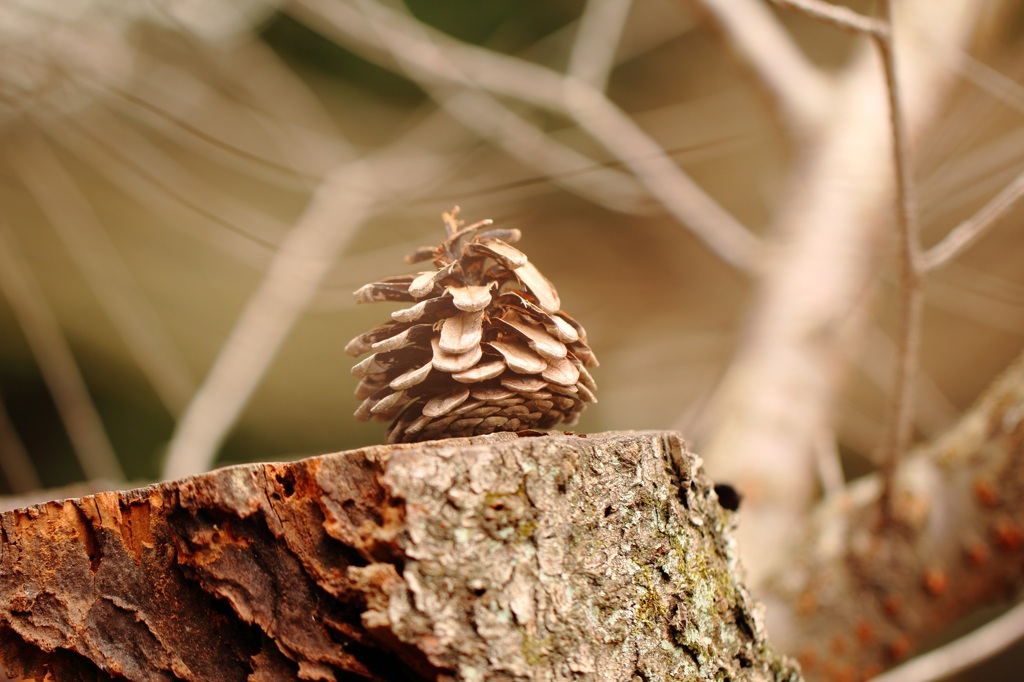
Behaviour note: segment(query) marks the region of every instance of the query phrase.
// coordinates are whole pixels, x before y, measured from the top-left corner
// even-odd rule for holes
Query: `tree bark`
[[[0,515],[0,657],[10,674],[32,679],[85,680],[585,680],[799,680],[795,665],[774,653],[766,640],[759,611],[740,580],[730,521],[700,463],[674,432],[637,432],[583,436],[510,434],[364,449],[287,463],[241,465],[170,483],[37,505]]]

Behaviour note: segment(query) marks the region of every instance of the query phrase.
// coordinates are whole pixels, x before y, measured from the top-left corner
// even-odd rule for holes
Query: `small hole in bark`
[[[741,606],[735,605],[733,612],[734,618],[737,626],[744,635],[749,638],[754,638],[755,634],[754,629],[748,618],[746,611]]]
[[[604,515],[606,518],[610,516],[613,512],[613,507],[610,505],[604,509]]]
[[[363,645],[349,640],[345,647],[345,651],[364,665],[375,674],[375,679],[394,680],[401,680],[409,682],[426,682],[427,678],[425,678],[406,665],[404,661],[390,652],[382,650],[372,645]],[[353,675],[344,677],[338,676],[338,679],[364,679]],[[425,660],[421,662],[426,667],[430,666]],[[433,674],[429,679],[436,679]]]
[[[741,494],[733,487],[727,484],[716,484],[714,488],[719,500],[720,505],[724,508],[730,511],[737,511],[740,505],[742,498]]]
[[[295,480],[294,475],[290,470],[284,474],[277,474],[276,478],[278,482],[282,487],[286,497],[292,496],[295,492]]]
[[[470,590],[473,595],[477,597],[481,597],[486,593],[486,589],[482,587],[477,587]]]
[[[682,487],[678,489],[678,498],[685,509],[689,509],[689,498],[687,489]]]

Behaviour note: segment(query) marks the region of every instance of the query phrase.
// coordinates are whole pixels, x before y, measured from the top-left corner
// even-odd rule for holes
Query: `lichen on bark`
[[[435,444],[432,451],[397,451],[383,482],[397,495],[419,502],[408,509],[405,524],[411,541],[402,585],[389,599],[389,614],[399,634],[411,638],[426,632],[437,638],[441,653],[432,660],[459,679],[527,679],[531,680],[796,679],[796,672],[768,648],[757,610],[738,576],[735,550],[729,537],[730,514],[721,508],[699,462],[675,434],[630,433],[594,437],[556,436],[474,446]]]

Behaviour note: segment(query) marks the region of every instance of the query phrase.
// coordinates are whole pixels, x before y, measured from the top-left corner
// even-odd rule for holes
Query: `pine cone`
[[[361,379],[355,394],[364,401],[354,414],[358,420],[394,420],[387,433],[387,443],[405,442],[552,427],[561,422],[574,425],[587,402],[596,402],[596,384],[586,368],[599,365],[580,325],[560,309],[560,300],[554,287],[520,251],[510,245],[522,236],[517,229],[493,229],[489,220],[464,227],[456,218],[458,207],[443,215],[448,238],[436,248],[424,247],[405,258],[409,264],[431,259],[436,270],[394,277],[362,287],[353,294],[357,302],[400,301],[415,304],[392,313],[392,320],[350,341],[345,350],[353,356],[375,351],[351,369]]]

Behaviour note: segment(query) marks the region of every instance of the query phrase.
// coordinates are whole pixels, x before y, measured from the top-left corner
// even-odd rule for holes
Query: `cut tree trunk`
[[[287,463],[234,466],[175,482],[36,505],[0,515],[0,657],[10,674],[28,679],[85,680],[602,680],[799,680],[794,664],[772,652],[757,609],[739,579],[735,548],[729,536],[731,513],[722,508],[700,462],[671,431],[579,435],[506,434],[396,446],[379,446]]]

